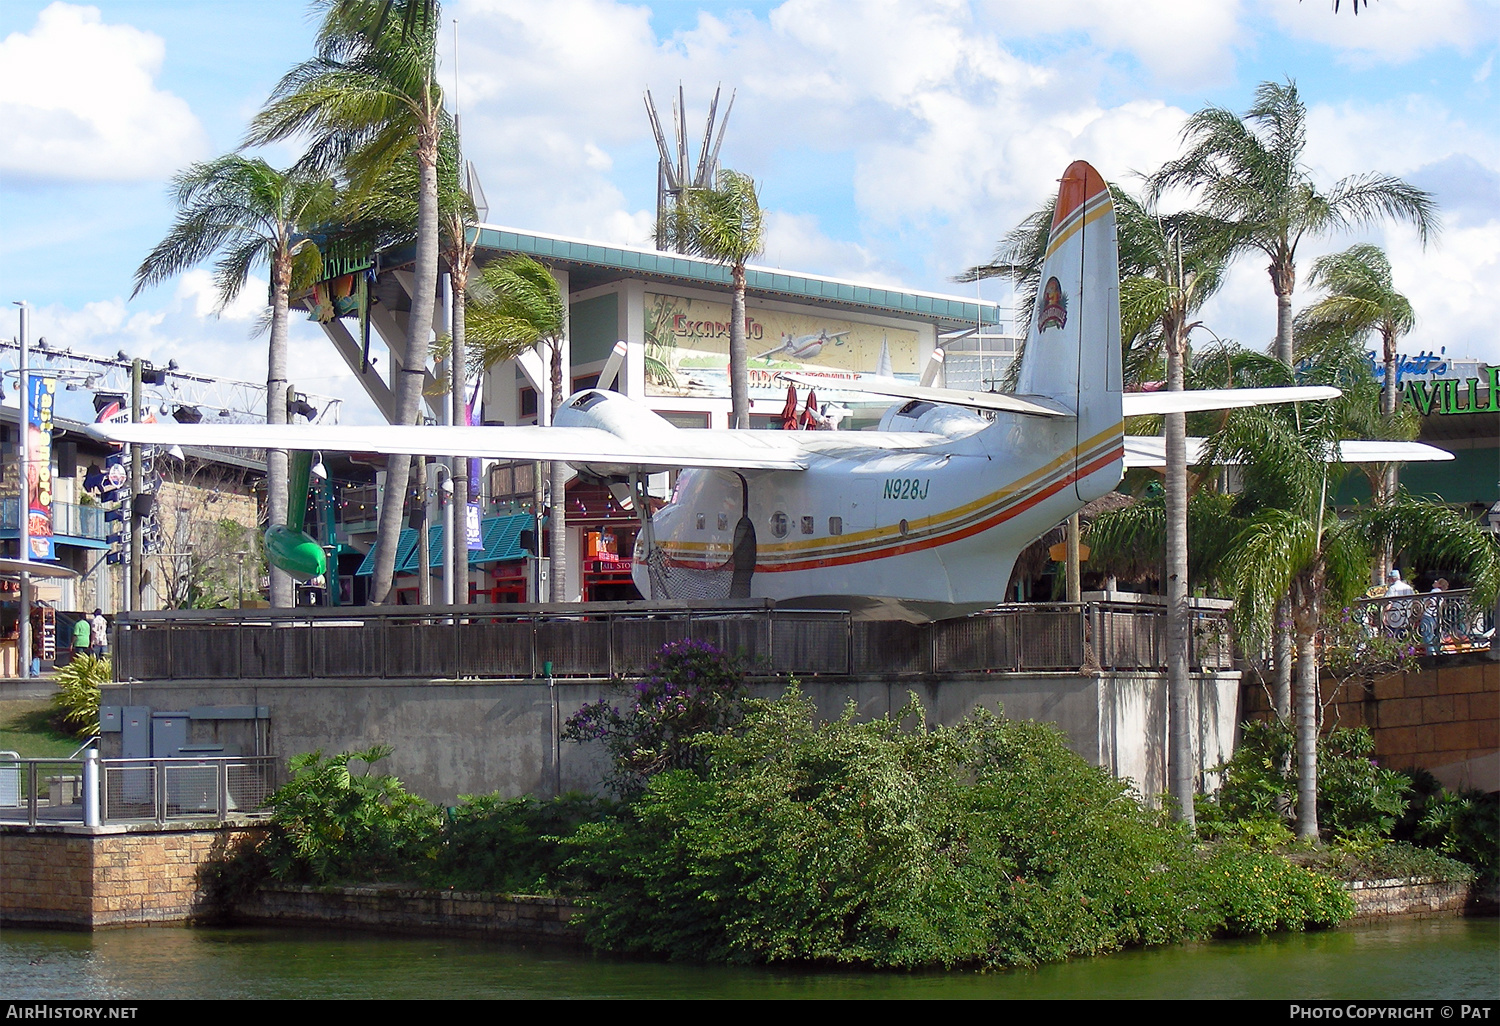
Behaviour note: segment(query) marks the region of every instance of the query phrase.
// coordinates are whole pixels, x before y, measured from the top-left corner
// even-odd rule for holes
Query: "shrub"
[[[572,833],[580,823],[606,819],[614,810],[612,803],[578,793],[571,793],[544,802],[528,797],[502,799],[498,795],[462,796],[462,805],[451,810],[433,861],[425,871],[425,879],[434,885],[469,890],[549,894],[559,888],[562,856],[557,838]]]
[[[1404,771],[1410,780],[1414,799],[1408,812],[1395,829],[1395,836],[1461,861],[1474,869],[1481,883],[1492,886],[1500,877],[1500,792],[1483,793],[1476,790],[1453,792],[1444,790],[1435,777],[1423,770]]]
[[[268,802],[272,812],[271,829],[261,849],[269,874],[276,879],[293,882],[375,881],[383,878],[418,879],[432,858],[442,820],[441,809],[406,791],[395,776],[372,774],[373,766],[393,753],[389,746],[375,746],[367,750],[324,757],[320,750],[291,758],[292,779],[272,794]],[[348,764],[355,760],[365,763],[364,774],[351,774]]]
[[[906,967],[965,964],[1017,965],[1208,935],[1334,921],[1342,910],[1313,873],[1259,869],[1265,901],[1231,904],[1224,895],[1238,877],[1232,865],[1223,884],[1209,878],[1188,837],[1159,813],[1143,809],[1127,786],[1070,753],[1056,728],[976,713],[954,728],[929,728],[915,699],[896,716],[855,724],[851,707],[840,720],[816,726],[811,701],[794,691],[776,702],[748,702],[740,730],[696,741],[708,754],[702,774],[683,770],[660,773],[617,820],[584,824],[562,844],[572,853],[567,866],[595,902],[588,935],[601,948],[697,960],[822,962]]]
[[[57,671],[55,678],[59,690],[53,701],[59,718],[65,726],[80,738],[91,738],[99,733],[99,715],[101,686],[112,681],[112,667],[109,659],[80,654],[74,657],[68,664]]]
[[[1297,793],[1293,730],[1285,724],[1250,721],[1243,724],[1241,742],[1231,760],[1215,770],[1224,773],[1224,784],[1216,795],[1198,797],[1195,809],[1207,836],[1237,836],[1242,838],[1258,832],[1269,839],[1278,833],[1271,824],[1289,824]],[[1375,743],[1368,728],[1338,728],[1318,739],[1318,815],[1321,831],[1326,839],[1363,837],[1368,840],[1388,836],[1409,805],[1410,781],[1398,772],[1381,768],[1371,757]]]
[[[743,669],[739,662],[709,643],[686,639],[665,645],[639,681],[613,681],[611,690],[625,698],[621,706],[606,699],[585,706],[566,721],[563,737],[573,742],[602,741],[615,767],[608,785],[623,798],[639,795],[653,775],[670,770],[685,769],[702,774],[709,756],[709,748],[695,744],[695,737],[731,730],[739,720],[746,691]]]

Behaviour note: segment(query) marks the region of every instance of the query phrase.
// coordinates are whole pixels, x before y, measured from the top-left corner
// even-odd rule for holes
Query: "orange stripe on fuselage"
[[[775,573],[851,564],[906,554],[956,542],[993,528],[1057,493],[1065,487],[1123,457],[1124,451],[1122,444],[1097,458],[1078,471],[1059,478],[1022,501],[1001,510],[989,517],[955,531],[935,537],[916,540],[847,556],[815,558],[803,561],[774,564],[757,564],[755,573]]]

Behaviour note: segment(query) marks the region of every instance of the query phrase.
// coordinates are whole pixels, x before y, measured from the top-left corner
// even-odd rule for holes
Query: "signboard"
[[[1449,379],[1428,381],[1418,379],[1406,382],[1401,388],[1402,402],[1414,408],[1423,416],[1500,412],[1500,367],[1487,367],[1484,378],[1470,377],[1464,380]],[[1481,395],[1481,385],[1485,386],[1485,395]]]
[[[752,397],[781,399],[787,384],[776,375],[779,370],[825,369],[834,372],[916,376],[919,372],[918,332],[910,329],[892,328],[808,313],[790,313],[749,307],[745,313]],[[648,292],[645,297],[647,395],[729,397],[728,361],[731,313],[728,304]]]
[[[26,494],[27,521],[30,540],[30,558],[50,561],[55,558],[51,509],[53,486],[51,463],[51,440],[56,379],[33,376],[29,378],[26,419],[27,471]]]
[[[479,503],[469,503],[466,507],[465,525],[466,529],[466,546],[469,551],[483,550],[483,544],[481,522],[481,509]]]

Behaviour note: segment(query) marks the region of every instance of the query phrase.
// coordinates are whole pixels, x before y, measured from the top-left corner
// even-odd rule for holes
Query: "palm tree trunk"
[[[1290,368],[1293,363],[1293,328],[1292,297],[1295,286],[1295,266],[1288,258],[1274,261],[1269,269],[1277,302],[1277,330],[1274,355],[1281,362]]]
[[[393,388],[398,424],[417,424],[432,329],[438,269],[437,125],[434,119],[417,146],[420,182],[414,270],[414,289],[408,323],[404,364]],[[386,504],[381,508],[377,524],[376,557],[372,583],[371,604],[384,604],[390,595],[402,519],[400,498],[404,498],[411,457],[407,455],[392,455],[388,461]]]
[[[452,350],[450,362],[451,392],[450,424],[467,426],[467,403],[465,317],[466,285],[468,269],[466,264],[452,270]],[[467,537],[467,512],[469,500],[469,459],[461,456],[453,459],[452,470],[453,491],[449,500],[453,505],[453,537],[447,540],[453,548],[452,564],[455,576],[454,604],[467,604],[469,600],[469,571]]]
[[[567,600],[566,575],[567,567],[566,526],[565,463],[553,461],[550,465],[551,485],[550,530],[551,536],[551,599],[554,603]],[[551,375],[550,422],[555,423],[557,412],[562,402],[563,375],[561,341],[552,345]]]
[[[1273,626],[1273,668],[1274,676],[1272,699],[1277,717],[1283,723],[1292,722],[1292,670],[1293,654],[1292,633],[1289,624],[1291,614],[1289,601],[1283,600],[1277,607],[1276,622]]]
[[[1296,824],[1296,833],[1300,838],[1317,839],[1319,835],[1317,804],[1317,761],[1318,707],[1319,703],[1315,629],[1305,629],[1299,616],[1298,643],[1296,750],[1298,789]],[[1315,611],[1311,622],[1316,623]]]
[[[290,258],[278,253],[275,257],[273,297],[268,359],[266,420],[269,425],[283,425],[287,424],[288,340]],[[267,453],[267,486],[268,526],[286,525],[289,501],[288,458],[286,449],[269,449]],[[271,607],[288,608],[295,604],[294,581],[285,571],[270,564],[269,569]]]
[[[1165,414],[1166,471],[1165,494],[1166,538],[1166,600],[1169,721],[1169,789],[1175,804],[1174,816],[1191,830],[1195,827],[1194,803],[1196,768],[1193,756],[1195,727],[1189,670],[1189,644],[1186,439],[1185,415],[1181,413]],[[1182,391],[1185,338],[1173,337],[1167,342],[1168,390]]]
[[[748,362],[745,326],[745,265],[737,262],[732,269],[734,287],[731,308],[729,371],[731,398],[731,428],[747,429],[749,425]]]

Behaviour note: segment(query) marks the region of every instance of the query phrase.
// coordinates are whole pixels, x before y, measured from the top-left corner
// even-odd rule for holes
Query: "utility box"
[[[527,580],[527,603],[539,603],[548,601],[550,597],[550,557],[533,557],[526,558]]]

